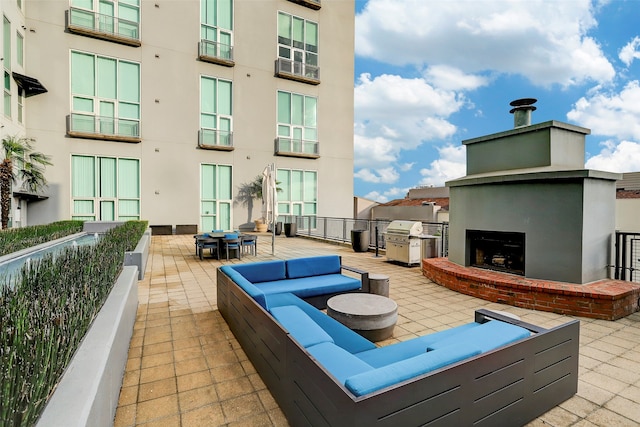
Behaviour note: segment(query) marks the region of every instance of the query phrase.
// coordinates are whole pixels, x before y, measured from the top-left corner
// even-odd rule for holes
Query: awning
[[[21,200],[25,200],[28,202],[33,202],[45,200],[49,198],[49,196],[42,195],[35,193],[24,191],[14,191],[13,196]]]
[[[12,72],[12,75],[17,84],[24,92],[24,97],[29,97],[34,95],[38,95],[47,92],[47,90],[37,79],[14,72]]]

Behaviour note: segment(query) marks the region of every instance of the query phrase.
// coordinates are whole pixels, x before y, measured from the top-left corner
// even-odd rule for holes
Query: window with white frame
[[[279,150],[296,153],[317,154],[317,143],[318,139],[317,132],[317,98],[289,92],[278,91],[277,100],[277,129],[279,146]]]
[[[123,221],[140,219],[140,163],[138,159],[76,155],[72,155],[71,168],[72,219],[109,221],[118,220]]]
[[[292,71],[296,74],[309,74],[303,71],[305,66],[318,67],[318,24],[308,20],[282,12],[278,12],[278,56],[279,58],[291,61],[294,67]]]
[[[74,132],[83,133],[129,137],[139,137],[140,101],[140,64],[84,52],[71,51],[71,97],[72,101],[71,110],[70,131]]]
[[[140,38],[139,32],[140,14],[140,0],[71,0],[70,19],[70,25],[99,33],[124,37],[137,40]]]
[[[6,16],[3,15],[3,68],[4,90],[4,115],[8,117],[12,117],[11,108],[11,60],[12,56],[11,53],[12,49],[11,38],[12,31],[11,30],[11,23]]]
[[[24,67],[24,39],[23,35],[19,32],[16,32],[16,54],[17,58],[16,59],[18,64],[22,67]]]
[[[232,51],[233,39],[233,0],[201,0],[201,39],[203,44],[201,53],[213,57],[217,57],[230,60],[233,59]]]
[[[233,131],[232,116],[232,82],[211,77],[201,76],[200,113],[200,130],[201,128],[200,143],[204,145],[232,146],[232,141],[231,136]]]
[[[232,214],[232,167],[228,165],[205,164],[201,164],[201,212],[200,229],[206,232],[217,230],[232,230],[231,220]]]
[[[283,190],[277,194],[278,204],[278,215],[289,216],[310,216],[315,217],[317,214],[317,185],[318,183],[316,171],[310,171],[287,169],[277,169],[277,176],[278,186]]]

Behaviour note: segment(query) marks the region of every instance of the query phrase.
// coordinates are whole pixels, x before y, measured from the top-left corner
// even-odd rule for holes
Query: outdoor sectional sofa
[[[280,285],[272,280],[260,281],[262,273],[269,278],[270,261],[219,267],[217,277],[217,294],[218,308],[251,361],[292,425],[339,426],[457,425],[515,426],[523,425],[574,395],[577,390],[579,321],[572,321],[547,330],[488,310],[476,310],[474,322],[395,344],[379,347],[336,321],[291,291],[274,292]],[[283,261],[300,265],[328,262],[324,256]]]

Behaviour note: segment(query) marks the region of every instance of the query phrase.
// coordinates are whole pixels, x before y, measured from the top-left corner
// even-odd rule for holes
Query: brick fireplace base
[[[615,320],[629,315],[640,310],[640,284],[626,281],[607,279],[585,284],[576,284],[534,279],[473,267],[463,267],[450,261],[446,258],[422,259],[422,274],[434,282],[458,292],[489,301],[507,304],[518,307],[569,315],[608,320]]]

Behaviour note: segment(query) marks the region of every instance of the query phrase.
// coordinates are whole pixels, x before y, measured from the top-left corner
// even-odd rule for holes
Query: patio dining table
[[[195,253],[202,261],[203,257],[203,252],[209,245],[216,244],[216,251],[217,259],[220,260],[220,251],[226,235],[229,234],[234,234],[227,232],[209,232],[211,233],[206,233],[194,235],[195,249]],[[237,233],[238,237],[241,242],[245,237],[249,237],[253,239],[257,239],[257,236],[248,234],[241,233]]]

